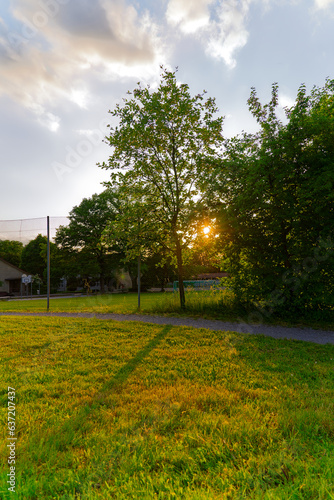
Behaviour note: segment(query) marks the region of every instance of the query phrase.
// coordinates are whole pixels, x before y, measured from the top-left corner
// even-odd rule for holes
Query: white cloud
[[[315,6],[320,9],[324,9],[328,8],[331,4],[334,4],[334,0],[315,0]]]
[[[194,34],[200,39],[208,55],[214,58],[224,60],[227,66],[232,68],[236,65],[235,54],[237,50],[241,48],[247,43],[248,37],[248,32],[245,26],[249,7],[251,0],[199,0],[195,2],[190,2],[187,0],[170,0],[166,12],[167,21],[172,25],[178,27],[180,31],[186,34]]]
[[[71,94],[70,98],[72,102],[76,103],[79,107],[84,108],[88,107],[87,106],[88,98],[88,91],[85,89],[76,88],[72,88],[71,90]]]
[[[249,8],[250,0],[227,0],[222,2],[217,12],[218,20],[212,23],[212,33],[210,36],[208,45],[206,51],[214,57],[223,59],[227,66],[233,68],[236,64],[235,54],[237,50],[246,45],[248,38],[248,32],[245,26]]]
[[[43,122],[50,130],[55,130],[58,122],[50,120],[47,113],[52,113],[59,100],[65,99],[82,107],[88,107],[90,89],[83,83],[88,77],[92,85],[97,81],[111,80],[124,76],[137,76],[141,72],[148,72],[153,66],[158,67],[164,54],[163,47],[157,35],[157,29],[147,12],[139,14],[135,8],[124,0],[96,0],[92,2],[88,0],[16,0],[11,12],[16,30],[10,28],[4,29],[3,23],[0,24],[0,59],[1,69],[0,94],[6,95],[35,112],[39,120],[45,114]]]
[[[44,118],[44,122],[47,127],[50,131],[55,132],[58,130],[60,123],[60,119],[56,116],[51,113],[46,113],[46,117]]]
[[[166,15],[167,21],[172,25],[177,26],[177,24],[183,33],[194,33],[203,28],[209,25],[210,17],[209,6],[214,0],[198,0],[194,2],[189,2],[189,0],[170,0],[167,8]]]
[[[279,91],[279,96],[278,103],[279,105],[276,111],[278,117],[283,123],[287,123],[286,109],[288,109],[292,108],[295,104],[295,98],[292,98],[289,96],[280,92]]]
[[[60,125],[60,118],[53,113],[48,111],[44,106],[36,102],[32,100],[26,102],[26,107],[32,111],[35,115],[39,123],[44,127],[48,129],[53,132],[57,131]]]
[[[284,94],[281,94],[279,97],[279,105],[283,108],[288,107],[286,108],[291,108],[295,103],[295,99],[292,98]]]

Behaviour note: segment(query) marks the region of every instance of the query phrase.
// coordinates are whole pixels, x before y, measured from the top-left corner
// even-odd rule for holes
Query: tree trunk
[[[182,255],[182,251],[179,239],[176,235],[176,247],[177,261],[178,275],[179,289],[180,303],[181,309],[185,309],[185,294],[183,280],[183,270]]]
[[[105,282],[103,274],[100,274],[100,293],[105,293]]]
[[[101,254],[99,258],[100,276],[100,293],[104,294],[105,292],[105,262],[103,254],[102,256]]]
[[[288,245],[287,236],[290,232],[291,230],[291,226],[286,228],[282,221],[281,223],[281,234],[282,244],[284,255],[284,263],[285,267],[289,269],[291,268],[290,255],[288,249]]]

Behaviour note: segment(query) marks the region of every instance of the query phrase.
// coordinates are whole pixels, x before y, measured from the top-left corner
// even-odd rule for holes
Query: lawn
[[[15,318],[3,316],[0,321],[1,397],[2,436],[1,455],[4,459],[0,481],[1,499],[127,499],[149,500],[156,499],[279,499],[334,499],[334,346],[198,329],[127,322],[100,321],[95,319],[59,318]],[[9,453],[7,419],[8,386],[15,388],[16,426],[16,496],[7,491],[8,458]]]
[[[82,296],[71,298],[54,298],[50,299],[50,311],[55,312],[65,311],[71,312],[117,313],[122,314],[138,312],[138,297],[137,293],[125,293],[123,294],[113,294]],[[177,293],[168,292],[162,293],[149,293],[141,293],[141,313],[180,314],[179,297]],[[41,299],[27,300],[4,300],[0,301],[0,311],[46,312],[46,298]],[[211,303],[217,304],[222,295],[207,292],[193,293],[187,292],[188,305],[188,312],[194,312],[192,306],[196,303],[197,313],[203,312],[202,303],[206,304]]]
[[[133,293],[126,293],[122,294],[113,294],[99,295],[81,296],[70,298],[50,298],[50,311],[55,312],[85,312],[108,313],[117,313],[124,314],[137,312],[138,303],[137,294]],[[24,300],[4,300],[0,301],[0,311],[44,312],[46,311],[47,301],[45,297],[44,299]],[[148,312],[152,310],[156,304],[163,303],[164,297],[168,294],[160,293],[143,293],[141,297],[142,312]],[[175,293],[175,299],[178,297]]]
[[[242,321],[248,323],[259,321],[259,315],[257,310],[244,311],[237,306],[234,300],[232,292],[220,289],[211,291],[186,291],[186,311],[181,311],[178,294],[169,292],[163,293],[142,293],[140,313],[170,316],[187,316],[238,322]],[[137,293],[126,293],[124,294],[114,294],[83,296],[72,298],[55,298],[50,300],[50,312],[81,312],[131,314],[139,313]],[[261,323],[272,324],[278,324],[286,326],[307,326],[329,330],[334,330],[334,311],[331,319],[322,319],[316,314],[316,318],[299,315],[293,319],[265,315],[261,315]],[[20,312],[46,312],[46,298],[33,300],[0,300],[0,312]]]

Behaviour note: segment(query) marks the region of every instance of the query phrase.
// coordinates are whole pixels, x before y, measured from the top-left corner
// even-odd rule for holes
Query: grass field
[[[209,319],[217,319],[229,321],[252,323],[254,319],[258,320],[258,311],[242,311],[234,302],[232,293],[226,290],[218,290],[214,291],[186,291],[186,311],[181,311],[178,293],[141,293],[141,313],[148,314],[201,317]],[[127,293],[125,294],[113,294],[86,296],[71,298],[56,298],[50,300],[50,312],[82,312],[131,314],[138,313],[137,293]],[[261,323],[278,324],[289,326],[308,326],[330,330],[334,330],[334,312],[333,318],[324,320],[304,317],[300,315],[293,320],[286,318],[277,318],[273,315],[262,316]],[[35,312],[46,312],[46,298],[33,300],[0,301],[0,312],[10,311]]]
[[[0,496],[4,499],[141,499],[232,499],[325,500],[334,498],[334,345],[321,346],[302,342],[196,329],[125,322],[99,321],[95,319],[51,318],[15,318],[3,316],[0,321],[1,397],[1,454],[4,458],[0,481]],[[8,458],[6,418],[9,386],[15,389],[16,417],[16,495],[7,491]]]
[[[55,312],[85,312],[108,313],[118,313],[122,314],[129,313],[136,313],[138,305],[137,294],[133,293],[128,293],[124,294],[112,294],[100,295],[80,296],[72,298],[54,298],[50,299],[50,311]],[[46,312],[46,298],[41,299],[27,300],[12,300],[0,301],[0,311]],[[141,299],[143,312],[152,311],[156,304],[163,303],[168,294],[159,293],[155,294],[151,293],[143,293]]]
[[[138,298],[136,293],[127,293],[123,294],[113,294],[99,295],[81,296],[73,298],[55,298],[50,300],[50,310],[53,311],[111,313],[136,313],[138,306]],[[180,314],[179,297],[177,293],[141,293],[141,312],[146,313],[171,313]],[[221,298],[221,294],[213,294],[209,292],[192,293],[187,292],[187,312],[196,312],[199,314],[204,312],[204,305],[213,304],[217,305]],[[41,312],[46,310],[46,299],[27,300],[0,301],[0,311],[24,311]],[[196,304],[196,311],[193,309]]]

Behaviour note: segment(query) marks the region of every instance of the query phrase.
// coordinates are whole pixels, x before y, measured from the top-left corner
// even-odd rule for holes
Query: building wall
[[[9,285],[9,290],[10,294],[19,295],[26,289],[27,285],[22,284],[21,282],[21,278],[17,279],[8,281]]]
[[[1,286],[0,287],[0,291],[10,292],[9,291],[9,281],[5,280],[12,279],[21,279],[24,272],[0,259],[0,282],[2,282]]]
[[[9,283],[8,281],[4,281],[4,280],[3,278],[2,280],[0,276],[0,281],[1,281],[0,286],[0,292],[5,292],[9,293]]]

